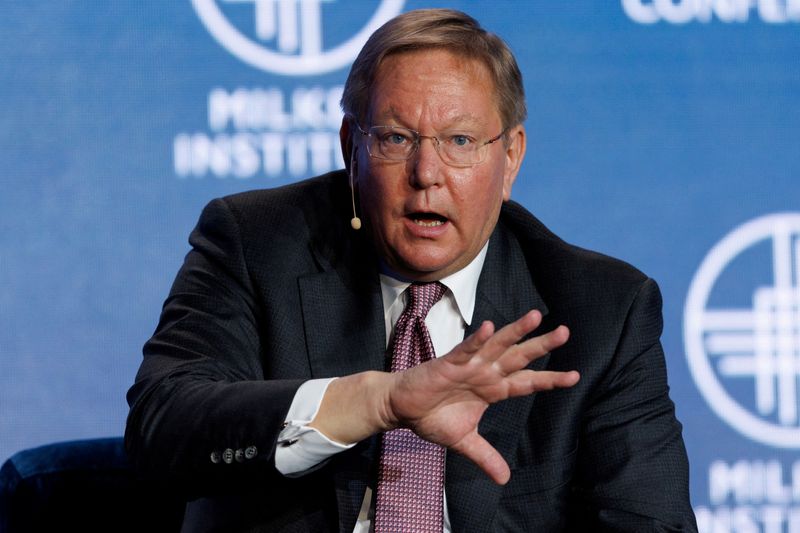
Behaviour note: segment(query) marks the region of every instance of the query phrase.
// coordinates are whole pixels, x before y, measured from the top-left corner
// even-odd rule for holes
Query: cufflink
[[[298,439],[294,438],[296,439],[291,439],[284,441],[280,442],[280,446],[285,447],[291,446],[292,445],[298,442]]]

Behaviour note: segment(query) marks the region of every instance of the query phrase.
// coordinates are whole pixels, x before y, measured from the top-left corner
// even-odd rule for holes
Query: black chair
[[[179,532],[183,518],[185,503],[166,487],[140,478],[133,469],[124,451],[123,439],[119,437],[55,443],[18,452],[6,461],[0,470],[0,533],[50,531]]]

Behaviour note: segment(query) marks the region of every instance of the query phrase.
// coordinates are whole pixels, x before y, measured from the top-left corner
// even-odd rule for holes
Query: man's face
[[[485,147],[486,155],[481,163],[463,168],[451,167],[441,159],[431,139],[423,138],[417,152],[407,161],[392,161],[371,157],[367,151],[368,139],[356,133],[355,180],[360,199],[361,212],[378,251],[390,269],[403,276],[420,281],[438,280],[463,268],[477,255],[489,237],[497,221],[502,202],[510,198],[511,189],[524,153],[526,136],[521,125],[508,131],[509,143],[502,139]],[[488,70],[481,62],[460,57],[443,50],[433,49],[396,54],[385,59],[379,68],[371,94],[368,122],[361,124],[362,128],[386,125],[404,127],[441,140],[458,135],[467,135],[482,143],[498,135],[504,129],[496,106],[494,84]]]

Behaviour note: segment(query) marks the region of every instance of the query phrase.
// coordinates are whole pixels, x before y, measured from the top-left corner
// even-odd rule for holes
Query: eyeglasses
[[[397,126],[372,126],[366,131],[358,125],[359,132],[368,138],[367,147],[368,154],[372,157],[394,161],[402,161],[409,160],[418,150],[422,139],[426,138],[431,139],[438,154],[444,163],[456,167],[467,167],[481,163],[485,158],[488,150],[488,146],[500,139],[505,134],[506,128],[496,136],[484,142],[480,142],[466,133],[448,135],[442,138],[432,136],[422,135],[417,131]]]

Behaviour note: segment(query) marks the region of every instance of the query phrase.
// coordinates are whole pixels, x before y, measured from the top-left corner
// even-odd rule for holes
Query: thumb
[[[472,461],[480,468],[496,483],[502,485],[506,484],[510,478],[510,469],[506,461],[498,451],[476,431],[465,436],[463,439],[451,447],[451,449],[461,454]]]

